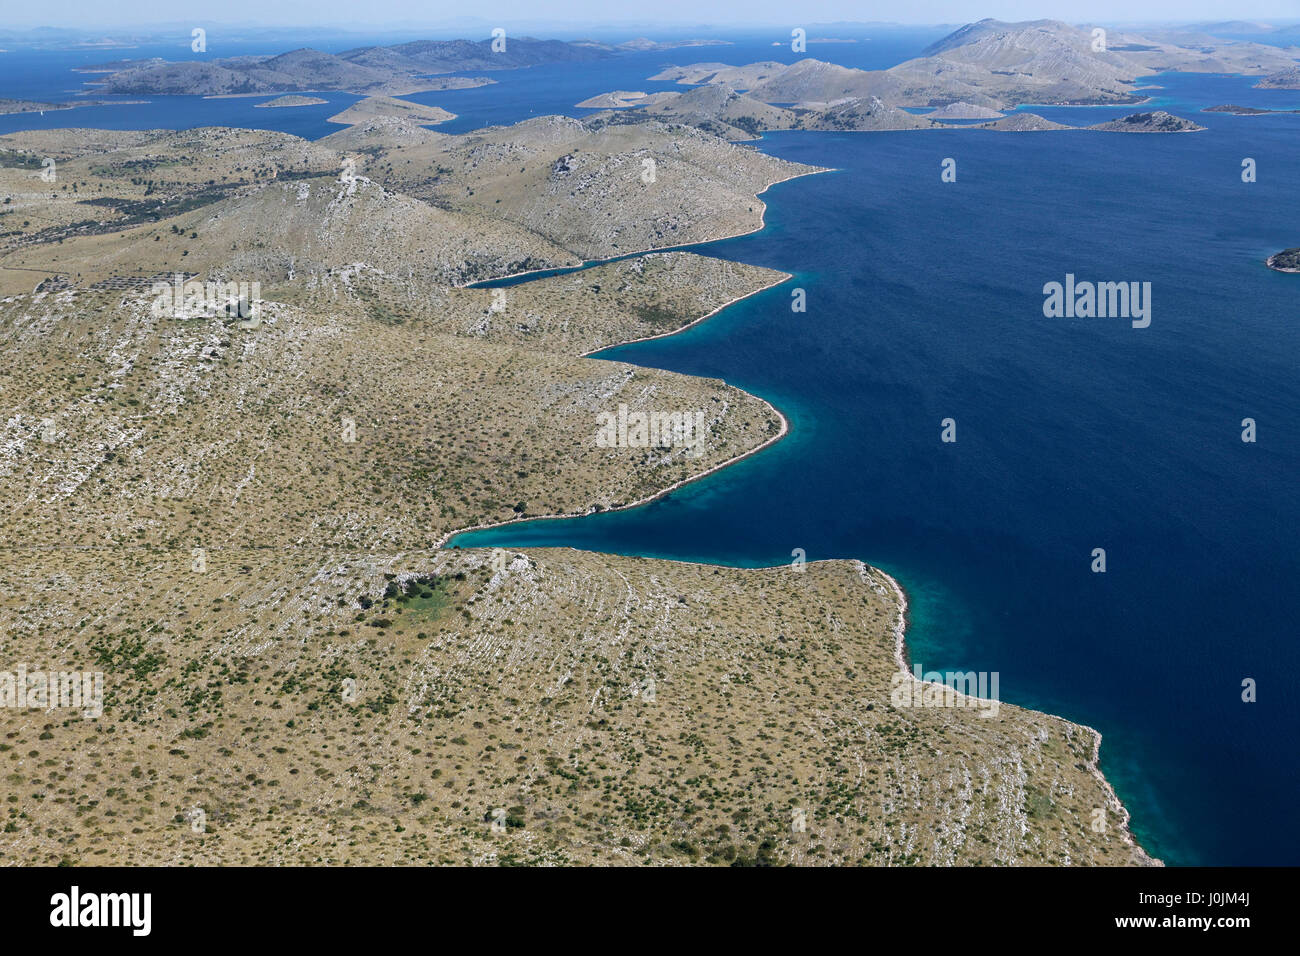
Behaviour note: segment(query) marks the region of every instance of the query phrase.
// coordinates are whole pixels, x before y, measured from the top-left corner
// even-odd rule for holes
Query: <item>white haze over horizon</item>
[[[796,3],[767,0],[657,0],[650,1],[566,0],[544,6],[535,0],[483,0],[470,6],[414,0],[282,0],[223,0],[219,3],[178,0],[127,0],[109,5],[98,0],[49,0],[39,3],[8,3],[2,27],[13,29],[37,27],[118,31],[176,24],[355,29],[438,29],[441,34],[462,26],[468,38],[496,25],[534,33],[549,26],[567,33],[587,27],[605,32],[623,27],[751,29],[841,23],[893,23],[909,25],[961,24],[989,17],[1008,21],[1052,19],[1091,24],[1191,23],[1233,20],[1263,22],[1300,20],[1300,0],[1251,0],[1248,9],[1227,11],[1223,0],[964,0],[909,0],[905,3],[865,3],[860,0],[800,0]]]

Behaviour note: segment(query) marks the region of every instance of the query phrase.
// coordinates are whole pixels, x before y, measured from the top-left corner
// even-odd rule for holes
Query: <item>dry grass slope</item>
[[[883,576],[854,561],[750,571],[558,551],[494,555],[437,548],[452,530],[533,515],[622,507],[752,451],[782,432],[771,406],[722,382],[579,357],[617,342],[667,333],[787,278],[783,273],[682,253],[647,254],[500,289],[466,287],[472,280],[744,232],[761,225],[763,188],[809,171],[677,124],[550,118],[450,137],[382,116],[316,142],[240,129],[126,133],[76,130],[0,137],[0,351],[0,666],[104,671],[107,699],[97,722],[63,711],[0,709],[0,763],[6,779],[0,863],[488,863],[765,864],[1143,863],[1093,762],[1093,735],[1063,720],[1007,706],[991,721],[969,709],[896,707],[890,701],[898,602]],[[703,411],[706,425],[698,458],[687,447],[599,448],[596,417],[623,404],[636,411]],[[150,278],[173,273],[263,284],[255,323],[197,309],[155,310]],[[59,164],[54,184],[37,179],[46,155]],[[1113,822],[1103,833],[1090,827],[1098,808]]]
[[[890,701],[894,605],[883,578],[851,561],[752,571],[548,550],[509,555],[500,572],[487,552],[324,553],[287,549],[213,552],[202,575],[171,555],[138,551],[86,551],[7,562],[0,574],[4,656],[107,671],[106,718],[0,711],[8,805],[0,847],[5,862],[496,864],[519,863],[688,864],[1118,864],[1142,862],[1116,825],[1093,833],[1092,812],[1111,801],[1087,767],[1093,739],[1075,724],[1005,705],[992,721],[960,708],[895,708]],[[195,808],[206,815],[206,832],[192,832]],[[490,826],[496,809],[505,810],[503,834]],[[793,832],[795,810],[806,817],[806,831]]]

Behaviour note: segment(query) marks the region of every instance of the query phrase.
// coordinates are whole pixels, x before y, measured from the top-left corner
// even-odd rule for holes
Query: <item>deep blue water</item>
[[[798,547],[811,558],[859,557],[895,573],[911,595],[910,654],[927,669],[999,670],[1003,698],[1092,724],[1105,734],[1102,766],[1131,810],[1140,842],[1169,863],[1300,863],[1295,692],[1300,516],[1294,485],[1300,457],[1300,278],[1267,271],[1264,256],[1300,242],[1300,115],[1237,117],[1198,112],[1216,102],[1300,108],[1300,93],[1254,91],[1243,77],[1162,76],[1156,102],[1211,129],[1172,137],[1084,133],[778,133],[760,143],[773,154],[838,170],[774,186],[763,232],[695,248],[708,254],[790,271],[797,277],[674,337],[608,350],[602,356],[722,379],[770,399],[791,419],[791,435],[763,453],[641,508],[571,520],[532,522],[460,536],[459,545],[556,545],[753,566],[786,563]],[[497,74],[495,87],[415,97],[462,114],[450,131],[559,111],[609,88],[654,89],[643,78],[667,61],[793,59],[789,49],[749,43],[631,56],[591,67],[540,68]],[[323,136],[332,109],[253,110],[248,100],[220,100],[220,121],[187,98],[156,97],[151,105],[58,113],[52,125],[183,127],[219,121]],[[1152,326],[1136,330],[1124,319],[1044,319],[1041,286],[1070,272],[1082,279],[1152,282]],[[810,47],[810,54],[850,65],[884,66],[912,55],[935,36],[918,34],[885,42]],[[1035,109],[1076,125],[1122,116],[1133,108]],[[940,183],[940,160],[957,159],[958,183]],[[939,442],[941,418],[957,419],[958,442]],[[1107,549],[1108,573],[1090,573],[1092,548]],[[1241,159],[1258,161],[1259,182],[1241,183]],[[807,290],[808,312],[790,312],[791,288]],[[1242,418],[1258,421],[1259,442],[1240,441]],[[1242,679],[1258,681],[1258,703],[1240,701]]]

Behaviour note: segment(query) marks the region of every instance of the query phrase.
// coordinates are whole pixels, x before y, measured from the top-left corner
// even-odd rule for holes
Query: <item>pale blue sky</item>
[[[509,28],[512,23],[611,26],[622,24],[706,24],[738,27],[844,21],[885,21],[907,23],[960,23],[991,16],[1006,20],[1049,18],[1086,23],[1172,21],[1300,19],[1300,0],[1250,0],[1231,10],[1224,0],[924,0],[867,3],[860,0],[564,0],[480,0],[471,4],[405,0],[228,0],[197,2],[182,0],[49,0],[27,3],[5,3],[4,27],[37,26],[127,29],[165,23],[227,23],[310,26],[444,26],[493,22]]]

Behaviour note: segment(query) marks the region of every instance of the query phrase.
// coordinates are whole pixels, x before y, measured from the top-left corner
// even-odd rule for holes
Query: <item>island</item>
[[[1275,271],[1287,273],[1300,273],[1300,247],[1293,247],[1270,256],[1266,261],[1267,266]]]
[[[5,115],[32,112],[39,112],[71,109],[73,104],[46,102],[0,98],[0,115]]]
[[[1255,84],[1255,88],[1262,89],[1300,90],[1300,66],[1293,65],[1268,75]]]
[[[372,96],[359,101],[343,111],[330,117],[328,122],[350,126],[378,119],[403,120],[415,125],[435,125],[454,119],[455,115],[441,108],[386,96]]]
[[[1175,116],[1163,110],[1149,112],[1135,113],[1119,119],[1094,125],[1086,128],[1093,130],[1132,133],[1171,133],[1201,131],[1205,128],[1189,120]]]
[[[635,122],[630,117],[614,117],[615,111],[686,124],[733,141],[755,140],[764,132],[777,130],[874,131],[979,129],[1003,132],[1044,131],[1074,129],[1123,132],[1166,133],[1197,131],[1204,127],[1162,111],[1132,114],[1121,119],[1086,127],[1074,127],[1050,121],[1035,113],[1018,111],[1009,114],[968,103],[954,103],[922,113],[886,104],[879,96],[843,97],[827,102],[805,101],[785,107],[773,105],[724,85],[703,85],[685,93],[661,92],[647,95],[622,91],[592,97],[580,103],[578,107],[603,107],[611,112],[603,117],[611,122]]]
[[[266,102],[255,104],[255,108],[286,108],[327,104],[327,100],[317,97],[297,95],[285,95]]]
[[[1050,121],[1035,113],[1016,111],[1000,119],[978,125],[973,128],[1005,132],[1024,132],[1069,130],[1078,128]]]
[[[739,90],[760,101],[779,104],[825,104],[846,99],[866,99],[874,95],[893,107],[940,107],[959,102],[1001,111],[1028,104],[1071,105],[1134,105],[1146,100],[1142,79],[1164,71],[1212,73],[1270,74],[1261,84],[1277,86],[1300,75],[1295,57],[1282,48],[1249,42],[1220,41],[1194,33],[1167,32],[1157,37],[1125,32],[1111,32],[1106,50],[1094,50],[1091,30],[1052,20],[1010,23],[987,18],[960,28],[926,48],[921,56],[884,70],[860,70],[806,58],[790,64],[771,61],[734,66],[718,62],[669,67],[650,79],[689,85],[719,85]]]
[[[1025,105],[1129,105],[1148,100],[1142,79],[1164,70],[1211,72],[1213,66],[1248,74],[1294,66],[1296,61],[1281,49],[1247,42],[1222,43],[1175,31],[1152,38],[1130,33],[1115,35],[1108,50],[1093,51],[1090,31],[1049,19],[1015,24],[989,19],[963,27],[928,47],[921,56],[886,70],[861,70],[806,57],[791,64],[768,60],[740,65],[710,62],[670,66],[647,78],[693,88],[679,95],[618,90],[584,99],[579,107],[624,111],[687,124],[736,142],[755,139],[770,130],[879,131],[972,129],[1013,132],[1072,129],[1032,113],[1008,112]],[[1108,132],[1179,133],[1202,129],[1192,121],[1157,110],[1080,128]]]
[[[510,40],[503,52],[493,52],[491,40],[415,41],[388,46],[365,46],[333,54],[305,47],[272,56],[239,56],[200,61],[169,61],[157,58],[115,61],[82,68],[82,72],[103,74],[97,85],[108,92],[199,95],[327,91],[338,91],[382,95],[477,87],[494,82],[488,77],[437,77],[430,74],[513,69],[548,63],[586,62],[616,55],[616,50],[601,45],[520,37]]]
[[[1231,115],[1251,116],[1275,113],[1300,113],[1300,109],[1286,110],[1279,110],[1227,104],[1214,106],[1205,108],[1202,112],[1233,114]]]
[[[142,100],[128,100],[124,99],[106,100],[86,99],[68,102],[45,102],[16,99],[0,99],[0,115],[8,115],[25,113],[69,110],[83,107],[137,105],[147,102]]]

